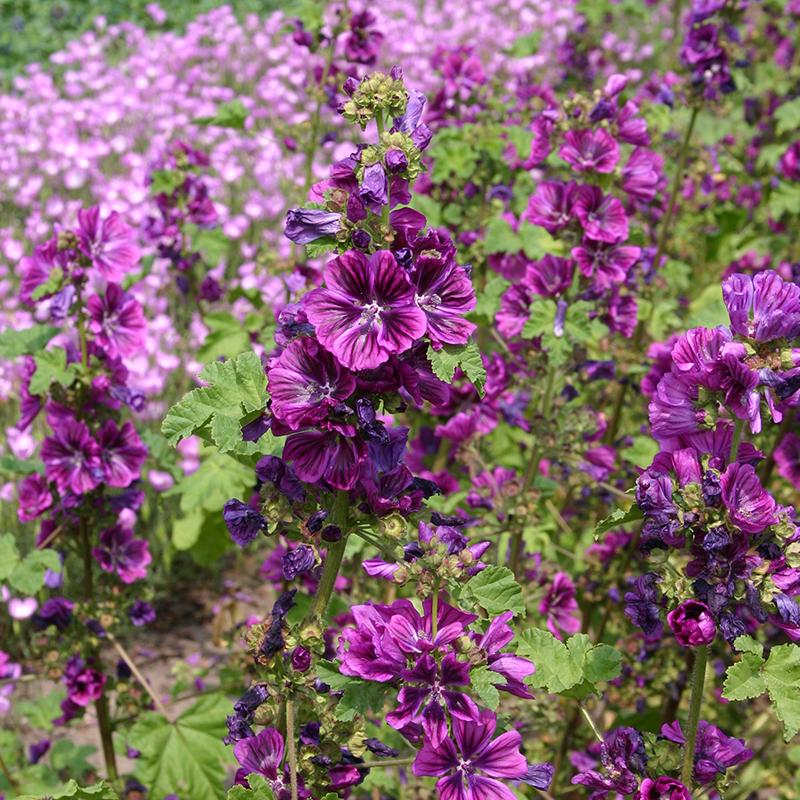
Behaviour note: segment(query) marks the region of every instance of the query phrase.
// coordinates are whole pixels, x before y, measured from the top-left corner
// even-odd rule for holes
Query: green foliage
[[[471,321],[484,325],[493,324],[495,315],[499,309],[502,295],[510,285],[509,281],[497,274],[492,274],[481,291],[477,293],[476,307],[468,316]]]
[[[58,554],[52,549],[34,550],[23,557],[19,555],[14,536],[8,533],[0,536],[0,581],[7,581],[14,590],[26,595],[33,595],[43,587],[46,570],[60,571],[61,566]]]
[[[58,328],[40,324],[21,330],[7,330],[0,333],[0,358],[11,359],[24,355],[31,355],[40,352],[51,339],[59,332]]]
[[[243,442],[241,435],[241,424],[246,421],[247,415],[263,409],[267,403],[266,378],[260,358],[250,350],[224,362],[211,362],[201,371],[199,378],[210,385],[191,391],[169,410],[162,424],[162,432],[169,443],[174,446],[182,439],[195,434],[205,441],[216,445],[223,452],[234,452],[245,455],[260,453],[258,443]],[[231,421],[239,425],[239,438],[231,442]],[[214,434],[214,422],[219,417],[228,418],[217,424]]]
[[[523,615],[525,614],[525,605],[522,588],[517,582],[511,570],[502,566],[493,565],[486,568],[473,577],[464,585],[461,596],[462,602],[470,603],[474,602],[487,611],[490,616],[495,615],[508,611]]]
[[[800,646],[793,644],[778,645],[771,649],[767,658],[763,658],[763,647],[749,636],[739,636],[733,644],[742,654],[740,660],[728,668],[722,694],[726,699],[740,701],[758,697],[766,692],[778,719],[783,723],[785,740],[789,742],[800,730]]]
[[[517,654],[532,660],[536,667],[536,672],[525,680],[531,687],[546,689],[549,693],[562,694],[578,699],[598,690],[598,683],[615,679],[621,673],[621,655],[616,649],[604,644],[593,645],[586,634],[577,634],[569,638],[565,644],[548,631],[540,629],[530,629],[518,636]]]
[[[796,98],[781,105],[776,109],[773,117],[776,123],[776,133],[780,136],[786,133],[794,134],[800,127],[800,98]]]
[[[471,670],[470,675],[471,688],[477,693],[482,704],[494,711],[498,708],[500,701],[500,695],[496,685],[504,683],[505,679],[485,665]]]
[[[59,686],[48,693],[40,696],[35,699],[20,699],[15,702],[15,710],[22,717],[26,719],[31,726],[39,730],[48,731],[54,728],[52,721],[61,715],[60,704],[66,696],[66,691],[63,687]]]
[[[229,246],[229,241],[222,228],[203,228],[191,224],[185,226],[185,230],[191,242],[191,247],[202,255],[205,262],[211,266],[215,266],[225,259]]]
[[[248,788],[238,785],[232,787],[228,792],[226,796],[226,800],[274,800],[274,794],[263,776],[257,773],[252,773],[247,776]]]
[[[163,169],[152,172],[150,190],[152,194],[161,194],[172,195],[183,183],[186,177],[178,170]]]
[[[794,183],[782,182],[770,194],[767,206],[770,215],[775,219],[779,219],[785,214],[790,214],[795,213],[800,206],[800,184]]]
[[[141,751],[141,757],[137,761],[137,775],[154,797],[163,797],[171,793],[194,800],[211,800],[224,797],[224,782],[232,757],[231,750],[222,743],[226,730],[225,718],[230,711],[230,701],[220,693],[205,696],[183,713],[173,724],[156,712],[150,712],[142,716],[130,730],[128,738],[130,745]]]
[[[222,356],[229,358],[248,349],[250,345],[250,336],[248,328],[241,323],[234,315],[226,311],[216,311],[204,315],[203,320],[209,331],[198,352],[198,357],[206,361],[218,358]]]
[[[427,356],[436,377],[447,383],[451,383],[457,367],[461,369],[475,387],[479,394],[483,396],[486,378],[486,373],[479,350],[473,341],[465,345],[445,345],[439,350],[434,350],[432,346],[428,347]]]
[[[76,800],[119,800],[119,796],[112,786],[104,781],[85,787],[80,787],[75,780],[69,780],[61,790],[45,795],[17,795],[15,800],[61,800],[61,798],[72,798]]]
[[[248,116],[248,110],[239,98],[231,101],[222,103],[218,105],[214,115],[206,117],[199,117],[194,120],[195,124],[205,127],[212,126],[237,130],[243,130]]]
[[[78,364],[67,364],[67,354],[63,348],[55,348],[52,350],[44,351],[34,356],[36,370],[31,378],[29,392],[34,395],[43,395],[47,393],[52,383],[56,383],[65,388],[71,385],[77,376],[79,369]]]
[[[555,321],[558,307],[554,300],[547,298],[537,298],[531,305],[529,318],[523,327],[522,336],[526,338],[541,338],[542,348],[547,352],[549,363],[555,367],[562,366],[567,362],[575,345],[591,348],[606,335],[607,329],[598,319],[590,317],[589,312],[593,307],[589,302],[581,301],[570,304],[567,308],[563,324],[563,335],[555,334]]]
[[[643,513],[635,503],[627,510],[617,509],[597,524],[594,531],[595,538],[596,538],[615,528],[624,526],[629,523],[643,519]]]

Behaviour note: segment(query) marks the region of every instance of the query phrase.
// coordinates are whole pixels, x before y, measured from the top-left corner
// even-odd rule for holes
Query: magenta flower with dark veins
[[[744,763],[753,757],[753,751],[747,747],[744,740],[728,736],[716,726],[704,720],[700,720],[698,726],[694,771],[694,778],[701,785],[709,784],[731,767]],[[661,735],[670,741],[685,746],[685,736],[677,719],[674,723],[662,725]]]
[[[571,253],[583,275],[593,279],[593,287],[601,291],[608,289],[615,285],[622,284],[627,277],[629,271],[641,256],[641,248],[634,246],[629,246],[618,244],[608,244],[588,239],[583,243],[572,249]]]
[[[386,722],[399,731],[411,724],[421,724],[426,738],[435,749],[448,737],[447,716],[476,724],[479,720],[480,712],[474,701],[459,688],[469,686],[470,663],[459,662],[453,653],[447,653],[439,664],[430,653],[426,653],[415,660],[414,666],[401,672],[403,683],[397,699],[398,706],[386,716]]]
[[[524,285],[531,288],[538,295],[552,298],[562,295],[571,285],[576,265],[573,261],[549,254],[539,260],[530,263],[527,268],[523,280]]]
[[[367,258],[363,253],[350,251],[328,263],[324,269],[325,286],[305,295],[303,302],[309,320],[314,327],[319,341],[346,366],[355,370],[374,368],[385,362],[390,356],[405,352],[427,329],[426,314],[416,305],[414,288],[404,270],[398,265],[390,251],[380,251]]]
[[[77,232],[79,247],[82,253],[91,260],[93,265],[103,277],[112,282],[120,282],[126,273],[138,263],[140,255],[134,231],[123,222],[119,214],[112,211],[106,218],[101,218],[99,207],[78,210],[78,227]]]
[[[117,525],[103,531],[100,535],[100,546],[92,549],[92,554],[104,571],[112,573],[116,572],[123,583],[128,584],[145,578],[147,574],[147,567],[152,559],[147,541],[142,539],[135,539],[132,530]]]
[[[497,722],[495,715],[484,709],[476,720],[464,721],[458,718],[453,718],[453,738],[443,738],[438,744],[426,739],[412,766],[413,773],[418,776],[431,776],[440,778],[436,785],[440,800],[515,800],[516,795],[500,780],[521,780],[528,771],[528,764],[520,751],[521,735],[517,730],[508,731],[493,739]]]
[[[83,708],[101,697],[106,680],[106,676],[86,666],[85,662],[78,656],[72,656],[68,661],[64,671],[63,680],[67,689],[67,699],[72,703]]]
[[[763,488],[753,465],[736,462],[727,466],[720,479],[722,501],[732,522],[746,533],[757,534],[777,522],[776,503],[771,494]]]
[[[684,647],[698,647],[710,644],[714,640],[716,633],[716,624],[709,608],[703,603],[691,599],[683,602],[667,614],[667,621],[674,634],[677,641]]]
[[[473,284],[462,267],[456,264],[451,258],[434,255],[422,255],[416,261],[411,272],[411,279],[416,289],[415,298],[416,303],[426,316],[428,337],[434,345],[466,343],[476,326],[465,319],[465,315],[475,307],[476,301]]]
[[[521,334],[530,315],[530,305],[534,295],[532,289],[522,284],[516,284],[509,287],[501,297],[500,309],[495,316],[498,330],[505,338],[512,338]]]
[[[656,392],[649,405],[649,417],[653,436],[658,439],[668,439],[698,431],[705,418],[705,412],[697,409],[698,389],[697,384],[690,384],[671,373],[664,376],[657,386]]]
[[[559,151],[560,157],[579,172],[593,171],[599,173],[611,173],[619,160],[619,148],[615,139],[605,129],[570,130],[566,133],[564,142]]]
[[[728,311],[733,332],[760,342],[766,342],[781,338],[793,339],[800,335],[800,285],[785,281],[774,270],[765,270],[753,276],[739,273],[729,276],[722,284],[723,298]]]
[[[336,407],[352,394],[356,386],[355,378],[350,371],[342,367],[334,357],[312,338],[304,336],[290,343],[268,370],[268,379],[272,413],[294,431],[305,425],[314,425],[326,419],[330,409]]]
[[[557,572],[546,594],[542,599],[539,606],[539,612],[547,617],[547,626],[551,633],[559,639],[563,639],[563,634],[571,635],[577,633],[581,626],[580,620],[576,613],[578,609],[575,586],[570,577],[564,572]]]
[[[323,479],[335,488],[350,490],[358,483],[358,467],[366,455],[366,446],[361,440],[344,436],[335,431],[321,430],[307,430],[293,434],[287,438],[282,457],[292,465],[297,476],[306,483],[314,483]]]
[[[265,728],[254,735],[237,742],[234,747],[234,755],[240,766],[235,775],[236,785],[248,786],[247,776],[254,773],[264,777],[276,800],[291,800],[291,787],[288,772],[288,765],[282,766],[284,755],[284,741],[282,735],[274,728]],[[304,787],[300,777],[298,788],[298,798],[310,798],[311,794]]]
[[[663,171],[663,159],[658,153],[639,147],[634,150],[622,171],[622,185],[625,192],[635,199],[644,202],[650,202],[655,196]]]
[[[109,283],[103,295],[93,295],[88,299],[87,306],[89,317],[89,329],[94,335],[97,342],[111,357],[136,355],[142,348],[145,341],[147,325],[142,308],[138,301],[123,290],[121,286],[115,283]]]
[[[92,438],[86,425],[68,417],[56,427],[52,435],[44,439],[41,450],[41,456],[44,463],[46,477],[56,483],[59,492],[63,494],[68,490],[77,495],[83,494],[92,490],[99,484],[103,476],[102,464],[100,458],[100,449],[96,441]]]
[[[543,182],[538,185],[536,190],[529,200],[527,210],[522,214],[522,218],[534,224],[545,228],[549,233],[554,234],[566,227],[571,221],[573,217],[573,206],[577,191],[577,185],[573,182],[568,183],[550,182]]]
[[[794,488],[800,491],[800,437],[793,433],[788,433],[781,440],[779,444],[775,449],[774,456],[777,472],[794,486]]]
[[[37,246],[32,256],[25,256],[20,261],[20,269],[22,273],[19,296],[21,301],[27,305],[34,305],[33,295],[37,288],[47,282],[53,269],[67,270],[69,263],[67,252],[58,250],[58,242],[55,237],[46,242]],[[49,296],[46,293],[43,297]]]
[[[573,210],[582,225],[587,238],[612,244],[625,240],[628,236],[628,220],[622,202],[610,195],[604,195],[601,189],[595,186],[582,185],[577,188],[574,201]]]
[[[147,456],[147,451],[130,420],[125,422],[119,428],[114,420],[108,419],[97,434],[97,440],[100,450],[99,454],[102,466],[104,482],[111,487],[124,488],[140,477],[142,466]]]
[[[37,518],[53,505],[53,499],[46,480],[40,474],[33,474],[25,477],[20,483],[17,490],[19,505],[17,511],[18,517],[21,522],[27,522]]]
[[[532,699],[533,695],[523,680],[535,672],[535,665],[527,659],[510,653],[503,652],[503,648],[513,640],[514,632],[508,624],[514,616],[513,612],[509,611],[493,618],[484,634],[472,634],[472,638],[486,657],[486,665],[488,669],[507,679],[505,684],[500,683],[496,684],[497,688],[524,699]]]
[[[684,784],[677,780],[668,776],[660,776],[655,779],[645,778],[642,783],[636,796],[636,800],[692,800],[692,796],[689,790]]]

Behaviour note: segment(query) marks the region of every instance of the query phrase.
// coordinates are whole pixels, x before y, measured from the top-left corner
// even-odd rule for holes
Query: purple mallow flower
[[[46,480],[40,474],[34,474],[25,477],[18,486],[18,498],[19,504],[17,512],[20,522],[28,522],[41,516],[54,503]]]
[[[495,715],[485,709],[475,721],[453,720],[453,738],[444,738],[436,744],[426,739],[414,762],[412,769],[415,775],[439,777],[436,787],[442,800],[514,800],[515,795],[501,780],[522,780],[528,771],[528,764],[520,751],[521,735],[517,730],[508,731],[493,739],[497,723]]]
[[[577,633],[581,626],[580,619],[576,615],[578,611],[578,605],[575,586],[570,577],[565,572],[559,572],[554,575],[553,580],[539,606],[539,612],[547,617],[547,626],[551,633],[561,640],[564,634],[571,635]]]
[[[759,533],[777,522],[775,499],[762,486],[753,466],[736,462],[727,467],[720,477],[721,495],[722,501],[732,522],[746,533],[755,534]]]
[[[99,207],[78,210],[78,227],[77,232],[79,247],[82,253],[91,260],[93,265],[103,277],[112,282],[120,282],[125,274],[137,264],[140,254],[134,231],[124,223],[117,212],[111,212],[106,218],[101,218]]]
[[[722,287],[724,301],[729,313],[732,331],[736,334],[762,342],[783,338],[792,339],[800,335],[800,287],[795,283],[785,281],[773,270],[765,270],[753,276],[737,273],[724,280]]]
[[[701,647],[709,644],[714,640],[716,633],[716,624],[709,608],[703,603],[691,599],[683,602],[667,614],[667,621],[677,640],[683,647]]]
[[[69,625],[72,620],[74,604],[72,601],[62,597],[56,597],[49,599],[42,604],[32,618],[32,625],[38,630],[44,630],[50,625],[54,626],[60,631],[64,631]]]
[[[276,800],[291,800],[290,782],[288,772],[288,765],[282,765],[284,754],[284,739],[275,728],[267,728],[252,736],[242,739],[234,745],[234,755],[240,766],[236,773],[235,784],[247,786],[247,776],[254,773],[264,777]],[[311,794],[300,785],[298,795],[302,798],[310,798]]]
[[[104,686],[106,682],[106,676],[87,666],[83,659],[75,655],[68,660],[64,671],[63,680],[67,689],[67,701],[79,707],[85,707],[102,695]]]
[[[334,357],[310,337],[302,337],[290,343],[269,369],[268,376],[272,412],[275,416],[295,430],[305,425],[314,425],[324,420],[330,411],[338,406],[352,394],[357,383],[351,372],[342,367]]]
[[[691,800],[692,796],[689,790],[684,784],[677,780],[668,776],[661,776],[654,779],[646,778],[643,781],[636,796],[636,800]]]
[[[99,431],[97,435],[104,482],[110,487],[125,488],[140,477],[141,468],[147,456],[147,451],[131,422],[126,420],[120,428],[113,419],[108,420]]]
[[[100,483],[103,472],[100,457],[101,453],[97,442],[92,438],[86,425],[70,418],[61,421],[52,434],[44,440],[41,450],[41,456],[45,466],[46,477],[55,483],[60,493],[65,494],[68,490],[77,495],[83,494],[92,490]]]
[[[113,358],[120,356],[126,357],[137,354],[144,346],[147,324],[142,308],[139,302],[115,283],[109,283],[104,293],[90,296],[87,303],[89,318],[89,329],[95,337],[96,342]]]
[[[156,617],[156,612],[150,604],[144,601],[136,600],[128,610],[128,616],[132,624],[137,627],[142,627],[155,621]]]
[[[348,368],[357,370],[374,368],[387,361],[390,356],[402,353],[409,349],[415,340],[423,336],[427,326],[425,313],[416,305],[414,288],[405,272],[388,251],[379,251],[368,259],[363,253],[350,251],[328,263],[324,271],[326,287],[312,291],[304,297],[304,305],[309,321],[314,325],[318,340]]]
[[[227,501],[223,509],[223,518],[234,542],[242,548],[254,540],[262,530],[266,530],[267,524],[266,519],[256,510],[251,506],[235,498]]]
[[[611,173],[619,160],[619,147],[614,138],[604,129],[569,130],[565,136],[564,143],[559,151],[559,156],[578,172],[593,171],[599,173]]]
[[[124,584],[129,584],[145,578],[147,574],[147,567],[152,559],[147,541],[142,539],[135,539],[132,530],[117,525],[100,532],[100,546],[92,549],[92,554],[104,571],[117,573]]]

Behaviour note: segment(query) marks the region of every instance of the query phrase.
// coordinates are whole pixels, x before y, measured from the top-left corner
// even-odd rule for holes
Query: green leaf
[[[559,254],[563,252],[563,245],[558,240],[554,238],[544,229],[524,221],[519,225],[519,238],[522,249],[527,257],[531,259],[539,259],[548,254]]]
[[[317,675],[321,681],[329,685],[335,692],[343,689],[354,681],[353,678],[342,674],[337,663],[328,661],[322,661],[318,663]]]
[[[305,245],[306,250],[306,254],[309,259],[318,258],[334,251],[337,245],[337,240],[331,236],[326,236],[318,239]]]
[[[480,699],[485,706],[492,710],[497,710],[501,698],[495,685],[504,683],[503,677],[491,670],[485,665],[474,669],[470,673],[470,681],[472,689],[477,693]]]
[[[240,420],[247,414],[264,408],[266,404],[266,378],[260,358],[251,350],[223,362],[210,362],[200,374],[200,378],[211,385],[193,390],[169,410],[162,424],[162,432],[169,443],[174,446],[182,439],[194,434],[217,414]]]
[[[760,655],[749,652],[745,652],[740,661],[730,666],[727,671],[723,687],[723,695],[726,699],[738,701],[750,699],[760,696],[766,691],[766,683],[761,673],[763,664],[763,660]]]
[[[151,192],[154,194],[164,194],[171,195],[184,183],[185,177],[180,171],[176,170],[162,169],[153,172],[151,176]]]
[[[615,679],[621,673],[621,654],[613,648],[604,644],[593,645],[586,634],[576,634],[563,643],[548,631],[541,629],[532,629],[522,633],[518,638],[517,654],[532,659],[537,671],[525,681],[534,688],[543,688],[552,693],[560,694],[568,692],[571,696],[579,699],[592,692],[596,692],[598,683]]]
[[[213,267],[219,264],[227,255],[229,244],[228,238],[221,228],[203,228],[193,225],[187,225],[185,230],[191,241],[193,248],[200,252],[205,262]]]
[[[52,691],[33,700],[20,700],[15,703],[15,710],[34,728],[46,731],[52,730],[54,726],[52,721],[61,715],[60,704],[66,696],[66,690],[61,687],[56,687]]]
[[[228,792],[226,796],[226,800],[274,800],[274,795],[264,776],[257,773],[252,773],[247,776],[247,781],[249,785],[249,789],[239,785],[233,786]]]
[[[352,681],[344,687],[344,693],[337,704],[334,715],[337,720],[348,722],[354,720],[356,716],[363,715],[370,711],[382,716],[383,711],[387,696],[390,691],[397,691],[387,684],[368,681]]]
[[[171,723],[156,712],[147,713],[138,720],[128,734],[129,744],[142,752],[137,762],[137,776],[147,785],[151,797],[161,797],[171,794],[196,800],[211,800],[224,797],[224,781],[232,761],[232,752],[221,742],[226,730],[225,718],[230,711],[230,701],[220,693],[203,697]]]
[[[502,295],[510,285],[509,281],[497,274],[493,274],[487,281],[482,291],[477,294],[477,300],[475,309],[467,316],[471,319],[481,319],[487,323],[492,322],[496,313],[499,309]]]
[[[37,301],[47,296],[55,293],[61,288],[64,276],[62,269],[58,267],[53,267],[50,272],[47,280],[36,287],[31,294],[31,300]]]
[[[119,800],[119,796],[112,786],[104,781],[88,787],[80,787],[75,780],[70,779],[61,790],[54,794],[48,794],[46,797],[30,795],[15,795],[16,800],[61,800],[61,798],[72,798],[75,800]]]
[[[248,116],[248,110],[239,98],[219,104],[213,116],[195,118],[194,123],[203,127],[213,126],[238,130],[243,130],[245,126],[245,122]]]
[[[506,567],[494,565],[486,568],[473,577],[465,584],[462,595],[472,599],[492,616],[507,611],[511,611],[515,614],[525,614],[525,605],[522,588],[517,582],[512,571]]]
[[[777,717],[784,724],[784,737],[787,742],[800,731],[800,646],[793,644],[784,644],[772,648],[763,670],[766,688]],[[746,658],[752,654],[745,654]]]
[[[45,573],[47,569],[57,572],[61,570],[61,563],[57,553],[50,548],[42,550],[35,550],[31,552],[15,565],[8,579],[11,586],[19,592],[26,595],[33,595],[43,587]]]
[[[8,454],[0,457],[0,474],[2,474],[14,477],[22,475],[27,475],[44,472],[41,464],[37,464],[33,459],[25,460],[20,459]]]
[[[480,395],[483,396],[486,378],[486,373],[480,353],[474,341],[464,345],[445,345],[439,350],[434,350],[432,346],[428,347],[427,356],[436,377],[447,383],[452,382],[456,368],[460,367],[467,377],[473,384]]]
[[[36,370],[31,378],[29,392],[34,395],[42,395],[47,393],[52,383],[56,383],[66,388],[74,381],[78,371],[78,364],[67,364],[67,354],[63,348],[55,348],[52,350],[44,351],[33,357],[36,364]]]
[[[538,338],[552,332],[557,308],[555,301],[548,299],[537,299],[531,304],[530,311],[530,315],[523,328],[522,333],[522,337],[528,339]]]
[[[52,338],[59,332],[59,328],[40,324],[21,330],[6,330],[0,333],[0,358],[11,359],[24,355],[38,354]]]
[[[495,253],[516,253],[522,250],[522,243],[520,238],[513,230],[509,222],[501,217],[496,217],[488,223],[484,243],[486,253],[490,254]]]
[[[240,497],[251,489],[255,480],[252,468],[225,454],[213,452],[203,459],[198,469],[177,483],[165,493],[165,496],[180,496],[180,509],[185,514],[189,514],[198,509],[204,509],[221,514],[221,509],[225,502],[232,497]]]
[[[771,192],[769,198],[767,206],[770,216],[777,220],[781,218],[785,213],[794,213],[800,206],[800,184],[790,184],[786,182],[781,182],[778,187]]]
[[[14,535],[9,533],[0,535],[0,580],[5,580],[11,575],[18,564],[20,559]]]
[[[205,361],[217,359],[221,356],[229,358],[248,349],[250,345],[250,335],[248,330],[238,319],[228,312],[215,312],[204,315],[204,322],[209,328],[209,332],[205,338],[198,352],[198,357]]]
[[[776,122],[776,134],[781,135],[787,132],[795,133],[800,127],[800,98],[795,99],[783,104],[775,110],[773,117]]]
[[[617,509],[597,524],[594,531],[595,538],[617,527],[620,527],[626,524],[643,519],[643,513],[635,503],[627,510]]]

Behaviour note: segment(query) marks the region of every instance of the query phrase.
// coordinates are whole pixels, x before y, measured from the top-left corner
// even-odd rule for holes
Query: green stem
[[[85,369],[88,365],[88,344],[86,331],[85,318],[82,302],[81,294],[79,292],[78,299],[77,324],[80,345],[81,359],[82,365]]]
[[[297,767],[296,740],[294,728],[294,702],[291,692],[287,695],[286,702],[286,727],[287,753],[290,770],[290,780],[291,800],[298,800],[298,786]]]
[[[340,528],[342,534],[340,540],[329,545],[322,573],[314,600],[309,612],[309,618],[323,617],[332,593],[341,565],[346,547],[348,533],[349,499],[347,491],[339,490],[336,496],[332,513],[332,523]]]
[[[402,758],[386,759],[370,762],[366,762],[356,765],[358,769],[369,769],[382,767],[403,766],[411,765],[415,761],[416,756]]]
[[[591,717],[583,706],[579,705],[580,712],[584,717],[591,729],[597,740],[602,744],[604,741],[602,734],[600,733]]]
[[[15,779],[12,774],[7,765],[0,754],[0,772],[2,772],[10,786],[12,790],[16,793],[19,788],[19,783]]]
[[[304,192],[301,201],[305,201],[311,188],[313,179],[313,165],[319,139],[319,131],[321,120],[321,113],[325,95],[324,89],[321,85],[316,88],[317,94],[317,102],[311,120],[311,125],[308,142],[306,142],[305,153],[306,158]],[[331,66],[334,57],[336,37],[334,35],[330,42],[327,53],[323,73],[321,79],[321,84],[327,81]]]
[[[433,641],[436,637],[438,632],[439,590],[438,580],[434,587],[434,592],[432,596],[432,604],[431,609],[432,619],[431,638]]]
[[[107,696],[104,692],[94,703],[106,770],[108,779],[113,782],[117,780],[118,775],[113,740],[113,731],[108,704]],[[93,565],[89,535],[85,520],[81,520],[79,530],[80,534],[84,573],[84,596],[88,605],[94,606]],[[95,652],[94,657],[99,660],[99,654]]]
[[[708,655],[709,651],[708,646],[695,649],[695,660],[691,682],[691,692],[689,714],[686,732],[686,740],[682,773],[682,781],[687,788],[691,789],[693,780],[694,760],[700,712],[702,701]]]

